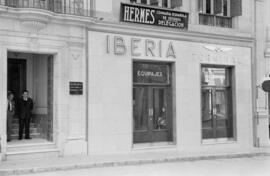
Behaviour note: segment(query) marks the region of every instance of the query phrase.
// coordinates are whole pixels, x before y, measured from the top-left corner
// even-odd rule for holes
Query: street
[[[196,161],[178,162],[167,163],[149,164],[130,166],[122,166],[99,168],[82,169],[74,170],[60,171],[34,174],[22,175],[23,176],[87,176],[177,176],[181,175],[188,176],[237,176],[270,176],[270,157],[262,156],[261,157],[243,158],[224,159]]]

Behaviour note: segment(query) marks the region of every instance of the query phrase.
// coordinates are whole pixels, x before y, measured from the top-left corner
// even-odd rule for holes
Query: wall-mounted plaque
[[[136,84],[169,84],[169,66],[165,64],[144,63],[136,63],[136,61],[133,65],[133,83]]]
[[[145,24],[150,25],[169,27],[174,28],[183,29],[187,29],[188,27],[188,13],[174,10],[166,8],[162,8],[145,5],[133,4],[121,3],[121,21],[133,23]]]
[[[83,82],[69,82],[69,89],[70,95],[82,95],[83,93]]]

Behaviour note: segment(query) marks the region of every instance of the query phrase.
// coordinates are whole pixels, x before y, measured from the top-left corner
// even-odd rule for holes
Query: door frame
[[[166,61],[158,60],[160,61],[151,60],[137,59],[133,59],[131,63],[131,79],[132,77],[131,84],[131,103],[132,107],[131,120],[131,145],[132,145],[134,149],[139,149],[142,147],[154,147],[159,146],[176,145],[177,141],[176,140],[176,133],[177,135],[176,126],[176,100],[175,91],[176,93],[175,86],[175,62],[173,61]],[[171,130],[170,128],[171,134],[171,141],[157,142],[156,142],[134,143],[134,132],[133,109],[134,111],[133,104],[133,90],[136,86],[138,87],[142,87],[144,86],[160,88],[165,87],[170,88],[171,92],[171,120]],[[133,73],[134,63],[145,63],[152,64],[150,63],[157,64],[165,64],[169,66],[169,78],[170,84],[162,85],[163,84],[158,84],[154,85],[148,84],[142,85],[144,84],[134,84],[133,79]]]
[[[236,112],[235,85],[235,66],[233,65],[227,65],[207,64],[200,64],[199,74],[200,88],[200,110],[201,114],[200,119],[201,128],[200,132],[201,138],[201,144],[210,144],[217,143],[222,142],[220,143],[229,142],[233,142],[237,140],[237,125]],[[202,84],[201,77],[202,79],[202,69],[203,67],[212,68],[223,68],[227,70],[226,77],[227,75],[230,83],[230,93],[231,109],[230,114],[232,117],[232,126],[231,124],[232,132],[232,137],[226,138],[209,138],[205,139],[203,138],[202,125],[203,125],[202,122],[202,90],[206,87],[210,88],[211,87],[216,89],[217,90],[220,88],[218,87],[223,87],[220,89],[225,89],[228,87],[226,86],[207,86],[203,87]]]
[[[35,66],[36,62],[40,61],[41,60],[47,63],[47,64],[42,66],[46,71],[47,76],[46,74],[47,79],[46,80],[45,78],[43,83],[47,85],[47,98],[46,96],[47,102],[47,111],[46,118],[40,118],[45,120],[40,121],[41,134],[43,132],[44,132],[41,138],[47,140],[47,142],[54,142],[54,137],[55,139],[54,133],[55,129],[54,128],[54,120],[55,122],[54,113],[54,105],[53,107],[54,101],[54,93],[53,89],[54,83],[54,55],[50,54],[38,53],[34,53],[14,52],[10,51],[8,55],[12,57],[7,57],[7,73],[9,72],[9,61],[12,60],[16,63],[18,64],[22,63],[25,64],[24,67],[26,69],[19,73],[19,74],[23,73],[25,78],[24,79],[24,83],[22,89],[20,86],[18,96],[15,96],[16,100],[18,100],[21,96],[21,92],[26,89],[30,90],[32,92],[30,92],[34,101],[34,105],[35,103],[36,105],[35,98],[37,98],[36,85],[35,83],[37,78],[35,76],[36,69],[31,69],[31,68]],[[37,114],[34,111],[33,110],[33,115]],[[37,113],[38,114],[42,116],[45,114],[41,114]],[[29,72],[28,68],[30,68],[31,72]],[[7,79],[8,77],[9,79],[9,74],[7,74]],[[37,106],[36,106],[37,109],[41,107]],[[13,89],[13,93],[15,93]],[[46,125],[45,123],[41,122],[46,122]],[[33,121],[35,118],[34,116]],[[30,78],[29,80],[27,79]]]
[[[3,59],[0,65],[2,72],[0,76],[0,80],[2,85],[4,85],[0,87],[0,93],[1,91],[0,98],[6,101],[7,97],[8,85],[7,86],[8,76],[8,52],[15,53],[23,53],[40,54],[51,55],[53,60],[53,115],[53,139],[52,143],[58,148],[60,149],[60,156],[63,152],[61,146],[63,145],[61,140],[63,140],[60,135],[57,131],[59,131],[59,121],[58,117],[64,112],[60,111],[57,111],[57,107],[62,104],[58,101],[57,102],[58,97],[63,94],[63,85],[60,77],[57,77],[56,74],[61,74],[62,70],[60,64],[55,65],[56,61],[59,61],[63,54],[62,51],[57,48],[44,48],[38,51],[32,50],[27,47],[23,47],[15,45],[8,45],[0,48],[0,53]],[[6,155],[7,153],[7,147],[6,124],[6,110],[7,102],[3,100],[0,104],[0,113],[4,116],[0,116],[0,148],[1,146],[0,155],[0,162],[7,159]],[[62,106],[66,106],[63,103]],[[68,102],[64,100],[63,102]],[[57,94],[57,97],[54,95]],[[54,85],[58,85],[57,87]],[[14,57],[9,57],[12,58]]]

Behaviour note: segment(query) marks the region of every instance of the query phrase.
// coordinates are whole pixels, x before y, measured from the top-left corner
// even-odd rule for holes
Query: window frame
[[[171,8],[171,0],[167,0],[167,7],[163,7],[163,0],[157,0],[158,2],[158,6],[156,7],[167,8]],[[143,4],[141,2],[141,0],[134,0],[133,3]],[[150,4],[151,2],[151,0],[146,0],[147,3],[144,5],[146,5],[155,6]]]
[[[200,13],[212,15],[224,16],[224,17],[231,17],[231,9],[230,11],[231,0],[222,0],[222,2],[221,9],[222,9],[221,13],[215,14],[214,11],[214,4],[215,0],[210,0],[211,5],[210,9],[211,7],[211,13],[206,13],[206,1],[208,0],[201,0],[203,1],[202,5],[202,9],[199,10],[202,10],[198,12]],[[225,16],[224,14],[224,1],[227,1],[227,15]]]
[[[221,65],[217,65],[201,64],[200,67],[200,93],[200,100],[201,104],[200,108],[201,116],[200,121],[201,119],[201,139],[203,144],[213,143],[220,142],[236,141],[237,137],[236,130],[236,117],[235,110],[236,112],[235,101],[235,70],[234,66]],[[210,90],[208,89],[214,90],[214,92],[221,90],[225,91],[227,95],[226,99],[228,100],[227,105],[226,105],[229,110],[227,110],[228,117],[230,126],[226,128],[231,128],[231,132],[230,130],[232,136],[226,137],[219,137],[215,136],[212,138],[204,138],[203,135],[203,118],[204,120],[202,108],[203,106],[202,101],[203,103],[203,96],[202,92],[205,90]],[[226,84],[224,85],[217,85],[219,86],[213,85],[205,85],[202,83],[203,75],[203,68],[220,68],[225,69],[226,73],[225,72],[226,78]],[[216,114],[211,114],[214,115]]]

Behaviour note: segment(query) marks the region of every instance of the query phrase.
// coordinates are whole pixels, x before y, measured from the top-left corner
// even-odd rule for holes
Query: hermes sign
[[[131,4],[121,3],[121,21],[133,23],[145,24],[150,25],[169,27],[174,28],[183,29],[187,29],[188,27],[188,13],[173,10],[169,9],[164,9],[156,7],[135,4]]]

